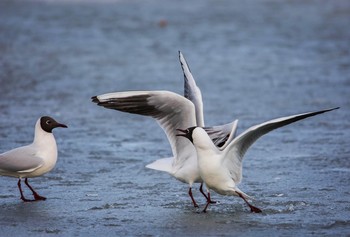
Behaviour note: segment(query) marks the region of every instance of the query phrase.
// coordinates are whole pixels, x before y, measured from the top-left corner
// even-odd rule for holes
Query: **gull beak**
[[[68,128],[68,126],[64,124],[59,124],[59,127],[66,128]]]
[[[57,127],[68,128],[68,126],[64,124],[58,123],[55,125]]]
[[[193,143],[192,132],[192,130],[190,129],[182,130],[184,129],[175,129],[178,131],[183,133],[176,134],[176,136],[182,136],[188,139]]]
[[[176,136],[179,136],[188,137],[187,134],[188,136],[188,131],[187,130],[179,129],[175,129],[178,131],[184,133],[182,134],[176,134]]]

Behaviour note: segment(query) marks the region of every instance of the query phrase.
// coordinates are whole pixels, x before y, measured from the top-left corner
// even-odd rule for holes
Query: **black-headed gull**
[[[210,199],[210,189],[222,195],[232,195],[241,197],[245,201],[252,211],[258,213],[262,211],[258,208],[253,206],[246,200],[250,197],[240,190],[237,186],[242,180],[242,161],[247,150],[258,138],[271,131],[278,128],[306,118],[337,109],[340,107],[329,109],[319,111],[300,114],[275,119],[251,127],[234,139],[229,139],[227,143],[224,146],[220,147],[215,146],[212,141],[203,128],[199,127],[192,127],[185,130],[176,129],[181,132],[176,136],[183,136],[192,142],[197,152],[199,171],[200,175],[208,190],[208,199]],[[205,212],[210,202],[207,202],[203,212]]]
[[[179,139],[176,135],[176,128],[182,127],[199,126],[204,126],[203,106],[201,94],[200,90],[197,86],[186,62],[181,52],[179,52],[179,57],[184,75],[184,97],[169,91],[131,91],[110,93],[92,97],[92,101],[103,107],[130,113],[153,117],[163,129],[166,134],[171,146],[173,157],[167,158],[159,159],[146,166],[148,168],[166,172],[183,182],[189,184],[189,195],[195,207],[198,207],[192,195],[192,187],[193,183],[202,183],[198,170],[196,151],[190,142],[183,139]],[[217,146],[223,145],[228,138],[230,134],[234,134],[236,130],[237,121],[228,124],[206,128],[206,130]],[[208,199],[202,189],[202,184],[199,191]]]
[[[57,147],[55,139],[52,133],[52,129],[59,127],[67,128],[67,126],[56,121],[52,117],[44,116],[37,120],[35,127],[35,133],[33,142],[29,145],[16,148],[12,150],[0,154],[0,175],[5,176],[18,177],[18,186],[22,200],[26,202],[31,201],[46,200],[46,198],[39,195],[28,183],[28,178],[40,176],[48,172],[54,168],[57,160]],[[25,178],[25,183],[33,193],[34,200],[26,199],[23,194],[21,186],[21,178]]]

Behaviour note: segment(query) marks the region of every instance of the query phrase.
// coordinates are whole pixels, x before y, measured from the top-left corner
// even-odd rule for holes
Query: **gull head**
[[[68,127],[64,124],[59,123],[55,120],[52,118],[48,116],[44,116],[40,118],[40,127],[45,131],[51,134],[53,129],[59,127],[66,128]]]
[[[180,135],[180,133],[175,136],[181,136],[185,137],[191,141],[193,144],[193,130],[197,127],[191,127],[184,130],[182,129],[176,129],[177,131],[182,132]]]

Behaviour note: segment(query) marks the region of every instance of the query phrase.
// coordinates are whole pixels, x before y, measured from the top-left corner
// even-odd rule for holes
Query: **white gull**
[[[194,206],[198,207],[192,195],[192,187],[193,183],[203,183],[199,175],[196,151],[190,142],[184,139],[179,139],[176,135],[176,128],[183,127],[200,126],[204,126],[203,104],[201,93],[181,52],[178,53],[184,76],[185,97],[169,91],[130,91],[109,93],[92,97],[92,101],[103,107],[130,113],[153,117],[163,129],[166,134],[172,149],[173,157],[167,158],[159,159],[146,166],[148,168],[166,172],[170,174],[180,181],[189,184],[189,194]],[[231,123],[219,126],[207,127],[206,130],[213,141],[217,145],[222,147],[229,135],[234,136],[236,130],[237,120]],[[203,191],[201,184],[200,189],[201,193],[208,199]]]
[[[228,195],[239,196],[245,201],[252,211],[258,213],[262,211],[260,209],[250,204],[247,200],[249,196],[240,190],[237,186],[242,181],[242,161],[247,150],[258,138],[271,131],[278,128],[312,116],[338,109],[339,107],[335,108],[300,114],[275,119],[251,127],[244,132],[233,139],[229,138],[225,145],[219,148],[214,145],[212,141],[203,128],[199,127],[195,127],[187,128],[186,130],[178,129],[181,133],[177,134],[177,136],[183,136],[192,142],[197,152],[199,171],[200,175],[208,190],[208,200],[210,200],[210,189],[222,195]],[[208,201],[203,211],[205,212],[210,203]]]
[[[52,129],[59,127],[67,127],[66,125],[56,122],[52,117],[44,116],[37,120],[35,127],[35,133],[33,142],[29,145],[16,148],[0,154],[0,175],[4,176],[17,177],[18,179],[18,186],[22,200],[26,202],[31,201],[46,200],[46,198],[39,195],[28,183],[28,178],[40,176],[48,172],[54,168],[57,160],[57,147],[55,139],[52,133]],[[35,200],[26,199],[23,194],[21,186],[21,178],[25,178],[25,184],[29,187],[33,194]]]

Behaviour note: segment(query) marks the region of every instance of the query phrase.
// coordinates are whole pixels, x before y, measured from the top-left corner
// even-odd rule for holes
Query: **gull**
[[[201,183],[200,192],[208,199],[202,189],[202,181],[199,174],[198,168],[196,151],[190,142],[184,139],[179,139],[176,135],[176,128],[181,127],[204,126],[203,104],[200,90],[196,84],[186,61],[181,52],[179,50],[179,57],[184,75],[184,93],[185,97],[169,91],[129,91],[109,93],[92,97],[92,101],[103,107],[130,113],[153,117],[164,131],[169,141],[172,151],[173,157],[159,159],[145,166],[148,168],[166,172],[182,182],[189,184],[189,189],[188,193],[195,207],[199,207],[192,195],[192,187],[193,183]],[[230,135],[236,132],[237,121],[228,124],[211,127],[207,127],[206,130],[213,141],[217,146],[222,146]]]
[[[215,146],[203,128],[199,127],[190,127],[185,130],[181,129],[176,129],[181,132],[176,135],[185,137],[192,142],[197,152],[199,173],[207,188],[209,201],[210,199],[210,190],[213,190],[217,193],[223,195],[237,196],[243,199],[250,208],[251,212],[260,213],[260,209],[252,205],[247,201],[250,197],[239,189],[237,186],[242,180],[242,162],[247,149],[259,138],[265,134],[273,130],[287,125],[312,116],[338,109],[339,107],[313,112],[305,113],[283,117],[271,120],[251,127],[241,134],[234,138],[230,137],[223,147],[219,147]],[[205,212],[210,203],[208,201],[203,211]]]
[[[21,198],[24,202],[46,200],[46,198],[38,194],[28,183],[28,178],[41,176],[54,168],[57,160],[57,147],[55,139],[52,133],[52,129],[59,127],[67,128],[66,125],[59,123],[49,116],[43,116],[36,121],[34,139],[30,145],[19,147],[0,154],[0,175],[14,177],[18,178],[18,187],[20,192]],[[25,183],[32,192],[35,200],[25,199],[21,186],[21,179],[25,177]]]

